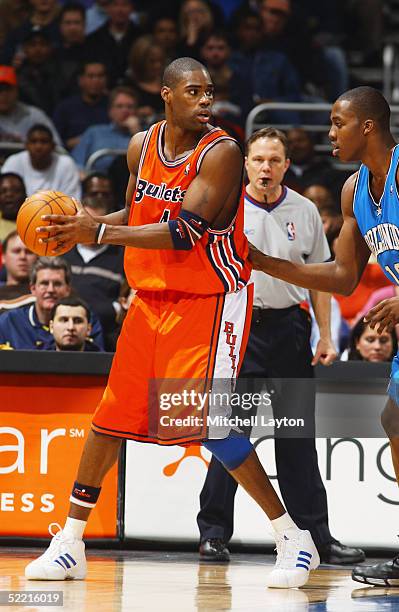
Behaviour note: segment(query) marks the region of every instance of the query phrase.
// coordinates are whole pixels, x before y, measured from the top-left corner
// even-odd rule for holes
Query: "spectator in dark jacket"
[[[29,18],[21,24],[18,28],[11,30],[7,36],[4,44],[2,60],[3,64],[12,64],[16,66],[20,65],[22,58],[21,45],[27,34],[33,29],[40,29],[46,32],[53,43],[57,45],[59,38],[59,29],[58,18],[61,8],[61,4],[56,0],[30,0],[31,10]]]
[[[126,151],[132,137],[142,129],[138,114],[136,93],[130,88],[123,86],[118,86],[111,91],[109,98],[109,123],[93,125],[85,130],[78,143],[71,152],[73,158],[80,168],[82,173],[87,172],[86,166],[90,156],[102,149],[109,149]],[[115,156],[113,152],[97,159],[90,167],[96,170],[107,171]]]
[[[59,69],[56,62],[54,52],[54,48],[48,33],[44,30],[33,29],[27,33],[22,46],[23,49],[24,59],[21,65],[17,70],[19,92],[21,101],[35,106],[41,109],[48,115],[52,115],[57,101],[57,84],[59,80]]]
[[[333,44],[321,44],[317,37],[317,33],[311,27],[311,20],[304,10],[302,3],[297,3],[297,8],[291,0],[260,0],[259,9],[262,20],[264,37],[263,44],[265,49],[286,53],[300,76],[302,89],[317,87],[324,98],[335,100],[348,86],[348,74],[345,57],[341,49]]]
[[[81,65],[87,58],[87,42],[85,36],[85,32],[86,12],[84,6],[78,1],[67,2],[62,7],[59,19],[59,28],[60,34],[59,39],[55,53],[55,57],[62,79],[57,79],[57,87],[58,101],[66,97],[79,93],[78,78]]]
[[[110,86],[113,87],[121,82],[125,74],[127,67],[127,61],[129,50],[134,42],[141,33],[140,29],[130,20],[130,16],[133,6],[131,0],[111,0],[105,8],[109,18],[105,24],[88,36],[87,40],[88,48],[88,57],[102,62],[106,64],[108,73],[110,78]]]
[[[291,162],[289,174],[287,172],[287,184],[292,188],[302,193],[304,189],[312,184],[318,184],[327,187],[331,192],[335,201],[340,203],[340,192],[347,177],[348,173],[335,169],[330,160],[326,157],[319,157],[316,152],[311,134],[302,128],[295,128],[287,131],[287,136],[289,148],[289,155]]]
[[[52,342],[42,348],[45,350],[68,351],[81,352],[97,352],[101,349],[90,339],[91,326],[90,323],[90,311],[87,305],[83,300],[73,297],[66,297],[58,301],[52,309],[49,328],[53,338]]]
[[[92,125],[108,123],[108,117],[107,73],[105,65],[97,61],[86,61],[81,66],[79,70],[79,83],[80,93],[75,94],[64,99],[57,106],[54,113],[54,122],[61,137],[66,147],[70,150],[74,148],[79,142],[81,135]]]
[[[270,49],[262,47],[262,25],[259,15],[249,10],[241,12],[235,21],[234,33],[235,45],[228,62],[235,73],[235,81],[241,83],[240,92],[240,98],[235,99],[245,115],[257,104],[264,102],[301,102],[301,89],[299,75],[291,62],[283,50]],[[269,111],[264,120],[269,123],[300,123],[300,117],[297,112]]]
[[[70,270],[68,263],[62,257],[40,257],[32,267],[30,288],[32,296],[32,302],[20,307],[16,307],[0,315],[0,344],[16,349],[38,349],[46,345],[51,338],[49,327],[52,308],[59,299],[67,296],[71,293]],[[93,339],[99,346],[103,347],[103,340],[102,331],[98,319],[91,317]]]
[[[166,16],[161,16],[155,20],[152,26],[152,32],[155,42],[163,48],[167,63],[169,63],[174,60],[177,56],[178,32],[176,21],[172,17]]]

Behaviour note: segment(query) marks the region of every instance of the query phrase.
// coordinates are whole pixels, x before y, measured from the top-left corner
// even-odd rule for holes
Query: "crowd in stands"
[[[136,0],[0,0],[0,240],[2,247],[0,274],[0,348],[66,350],[113,350],[127,308],[134,292],[126,285],[123,269],[123,248],[109,245],[78,245],[62,257],[40,258],[28,251],[16,232],[15,217],[26,196],[43,189],[55,189],[81,199],[88,212],[101,215],[122,208],[129,174],[124,153],[132,136],[163,117],[163,103],[159,94],[164,67],[178,56],[192,56],[207,66],[215,85],[213,121],[244,144],[246,115],[261,102],[330,102],[351,86],[362,84],[353,81],[348,66],[348,55],[355,50],[360,62],[381,63],[383,0],[333,0],[324,3],[313,0],[170,0],[163,2]],[[287,130],[291,164],[285,178],[286,184],[313,201],[319,211],[333,258],[334,244],[341,228],[340,191],[349,173],[336,167],[329,156],[318,153],[319,139],[301,127],[301,113],[276,109],[265,114],[265,124],[287,123],[295,127]],[[361,322],[366,311],[381,300],[397,294],[396,287],[381,272],[376,262],[370,260],[358,288],[351,297],[333,297],[333,335],[344,358],[387,362],[396,348],[396,334],[379,337]],[[101,149],[112,149],[94,160],[92,156]]]

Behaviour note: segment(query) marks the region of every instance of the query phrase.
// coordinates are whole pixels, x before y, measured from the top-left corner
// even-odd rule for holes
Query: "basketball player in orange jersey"
[[[211,381],[236,378],[245,349],[251,313],[250,268],[247,259],[248,247],[243,232],[243,155],[236,142],[220,129],[209,125],[214,88],[207,70],[193,58],[179,58],[166,67],[161,95],[165,103],[166,119],[132,138],[127,155],[130,177],[126,197],[126,209],[101,218],[93,218],[81,207],[76,217],[44,216],[55,225],[39,228],[43,242],[56,238],[59,249],[79,243],[117,244],[125,246],[125,270],[130,284],[137,292],[125,320],[105,392],[95,413],[70,499],[70,510],[64,529],[55,535],[48,550],[26,567],[26,578],[56,580],[86,578],[86,565],[82,535],[90,512],[98,498],[103,477],[117,459],[122,438],[162,444],[178,444],[200,440],[221,462],[262,508],[271,521],[276,537],[278,555],[276,565],[267,578],[268,586],[280,588],[297,587],[307,583],[309,571],[319,565],[319,557],[309,532],[299,530],[284,508],[268,479],[249,440],[231,433],[230,427],[212,436],[206,427],[172,428],[168,433],[149,410],[149,380],[177,379]]]

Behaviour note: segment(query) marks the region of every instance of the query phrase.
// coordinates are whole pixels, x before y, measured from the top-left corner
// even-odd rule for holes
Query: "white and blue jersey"
[[[392,149],[391,160],[382,195],[378,202],[373,199],[370,183],[371,179],[368,168],[362,164],[359,170],[354,193],[353,210],[359,229],[371,251],[375,256],[383,271],[390,281],[399,285],[399,195],[396,176],[399,160],[399,144]],[[391,378],[388,390],[390,396],[399,406],[399,353],[394,358],[392,363]]]

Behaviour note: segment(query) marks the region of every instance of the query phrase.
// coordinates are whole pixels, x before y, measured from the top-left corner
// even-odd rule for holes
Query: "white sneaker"
[[[267,577],[267,586],[275,588],[290,588],[303,586],[309,580],[309,573],[311,569],[316,569],[320,562],[320,558],[309,531],[305,530],[296,530],[290,529],[283,535],[277,537],[276,545],[277,549],[277,560],[274,568]]]
[[[47,550],[39,557],[27,565],[25,569],[25,577],[30,580],[62,580],[73,579],[82,580],[86,577],[87,571],[87,567],[85,555],[85,545],[82,540],[74,539],[66,536],[60,526],[56,523],[52,523],[49,527],[49,531],[53,538]],[[59,529],[57,533],[53,533],[52,528],[53,524]]]

